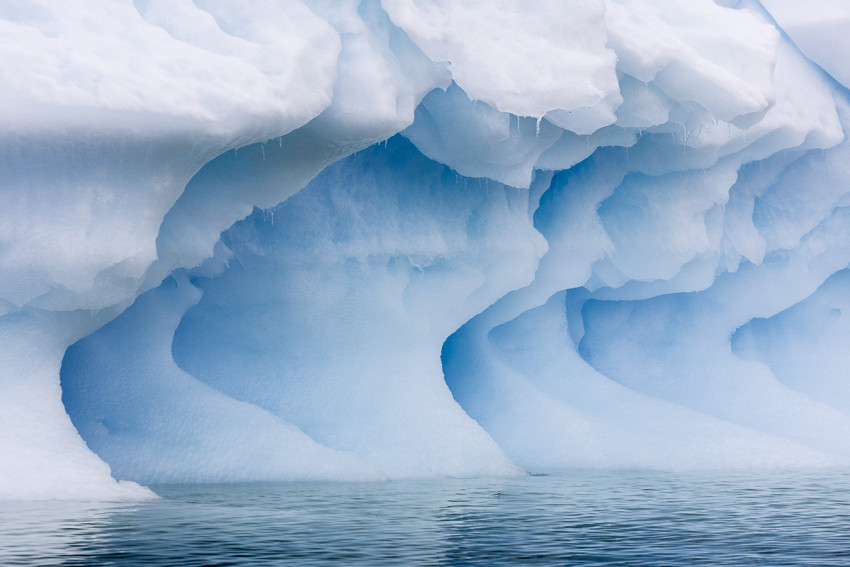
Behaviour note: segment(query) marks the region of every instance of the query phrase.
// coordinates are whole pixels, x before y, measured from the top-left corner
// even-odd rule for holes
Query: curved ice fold
[[[403,132],[423,153],[436,160],[449,165],[459,173],[469,177],[487,177],[515,187],[528,187],[532,181],[535,165],[540,161],[541,155],[553,146],[565,132],[555,127],[547,120],[516,116],[496,110],[485,103],[473,101],[457,85],[452,85],[445,92],[438,90],[432,91],[417,109],[415,122]]]
[[[120,318],[70,348],[63,361],[63,402],[89,447],[108,462],[116,476],[148,483],[175,481],[186,482],[305,479],[381,479],[381,472],[353,456],[321,447],[295,427],[255,406],[235,400],[203,384],[177,367],[171,356],[171,338],[184,313],[200,299],[202,293],[189,282],[186,273],[177,273],[157,288],[143,295]],[[101,360],[103,367],[91,362]]]
[[[306,188],[277,208],[254,214],[222,235],[230,251],[224,271],[194,281],[204,296],[183,277],[173,292],[164,286],[142,296],[121,318],[68,350],[63,371],[64,402],[80,432],[121,477],[148,482],[166,480],[222,480],[327,476],[351,479],[371,472],[353,459],[347,462],[327,448],[324,455],[283,427],[284,419],[324,446],[356,454],[379,471],[393,476],[431,474],[510,474],[516,470],[481,428],[461,412],[445,385],[439,363],[441,344],[454,329],[508,290],[528,283],[545,244],[531,225],[525,192],[498,184],[457,179],[453,172],[422,157],[407,141],[393,137],[386,148],[376,146],[326,169]]]
[[[770,318],[756,318],[738,329],[732,339],[733,352],[742,358],[762,361],[767,364],[777,379],[790,388],[846,414],[850,411],[850,383],[845,378],[845,370],[848,365],[846,344],[848,336],[847,313],[847,288],[850,272],[842,270],[831,277],[814,293],[796,305]]]
[[[515,473],[519,466],[796,466],[850,461],[840,350],[843,274],[850,261],[847,66],[842,50],[849,15],[841,2],[732,1],[630,0],[503,2],[415,0],[264,0],[247,7],[227,0],[48,3],[0,2],[0,407],[0,498],[145,496],[146,490],[115,478],[149,481]]]

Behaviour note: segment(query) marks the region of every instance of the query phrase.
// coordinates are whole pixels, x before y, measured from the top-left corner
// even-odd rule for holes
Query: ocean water
[[[158,565],[167,566],[234,565],[721,565],[850,565],[850,470],[819,470],[800,472],[719,472],[685,473],[634,471],[577,471],[503,479],[442,479],[355,483],[305,482],[203,485],[163,485],[153,487],[162,498],[142,503],[0,503],[0,565]]]

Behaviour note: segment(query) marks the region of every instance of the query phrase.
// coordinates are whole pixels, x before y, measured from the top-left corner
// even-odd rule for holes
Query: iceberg
[[[562,0],[537,3],[421,0],[262,0],[249,7],[226,0],[51,3],[27,0],[0,4],[0,371],[0,499],[148,499],[152,483],[317,479],[344,480],[517,474],[574,467],[703,468],[836,466],[850,463],[850,382],[846,378],[846,297],[850,284],[850,74],[845,57],[850,11],[839,1],[733,0]]]

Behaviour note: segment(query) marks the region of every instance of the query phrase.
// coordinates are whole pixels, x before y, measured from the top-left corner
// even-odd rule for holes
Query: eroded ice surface
[[[489,475],[567,467],[783,467],[836,465],[850,462],[850,417],[842,322],[850,249],[847,68],[848,11],[840,1],[818,0],[803,8],[783,0],[609,0],[536,3],[408,0],[267,0],[246,5],[225,1],[51,2],[0,2],[0,414],[0,498],[119,498],[150,494],[135,482]]]

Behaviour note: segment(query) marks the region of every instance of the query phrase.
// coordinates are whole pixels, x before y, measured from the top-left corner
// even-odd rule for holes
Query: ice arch
[[[347,479],[368,476],[511,474],[518,471],[483,430],[456,405],[441,376],[441,345],[452,331],[508,290],[529,283],[546,244],[531,225],[527,192],[497,183],[459,178],[453,171],[424,157],[407,140],[397,137],[327,168],[309,186],[276,208],[256,212],[223,234],[218,257],[202,269],[183,274],[144,295],[121,317],[68,350],[63,371],[64,402],[85,440],[124,477],[142,481],[325,477]]]
[[[786,372],[777,345],[810,344],[818,323],[833,325],[838,307],[812,308],[823,297],[834,297],[847,263],[847,78],[834,38],[840,38],[845,9],[823,0],[803,14],[786,1],[693,2],[625,0],[523,3],[460,3],[450,9],[426,0],[263,1],[250,13],[228,1],[47,4],[36,0],[1,5],[0,126],[0,497],[121,497],[147,494],[128,479],[371,478],[417,474],[489,474],[558,466],[790,466],[847,462],[846,408],[824,394],[842,397],[841,358],[833,348],[820,354],[830,372],[803,386],[804,355]]]

